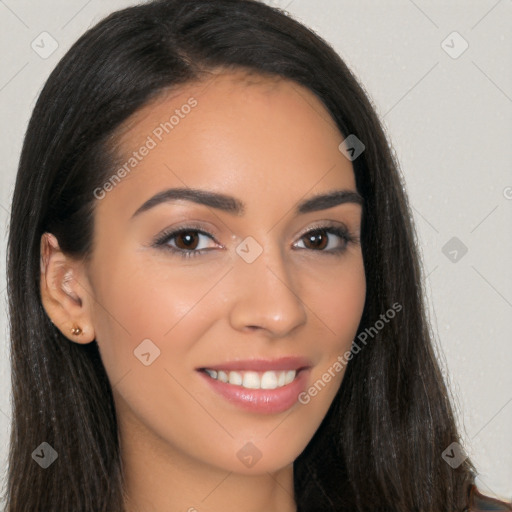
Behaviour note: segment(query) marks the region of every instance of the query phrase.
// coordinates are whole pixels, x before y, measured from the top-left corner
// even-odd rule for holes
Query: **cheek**
[[[356,335],[363,311],[366,297],[366,282],[362,260],[360,264],[355,266],[351,272],[346,274],[340,284],[332,286],[330,292],[332,309],[331,324],[334,331],[340,335],[337,349],[346,349],[348,343],[348,349],[352,341]]]
[[[226,444],[225,431],[218,426],[222,419],[205,414],[204,400],[195,390],[197,376],[193,370],[197,363],[200,345],[214,322],[221,317],[222,302],[215,300],[214,286],[230,267],[210,269],[203,276],[191,269],[178,269],[176,264],[153,265],[127,265],[123,268],[111,268],[98,283],[98,304],[95,326],[102,359],[114,392],[120,422],[142,425],[174,446],[187,446],[187,450],[199,456],[215,451],[211,448],[214,439],[219,444]],[[223,463],[228,463],[231,456],[226,456]],[[206,430],[210,438],[202,439]]]
[[[358,251],[348,261],[324,270],[321,275],[312,275],[308,277],[307,294],[313,322],[317,321],[321,324],[328,335],[322,338],[324,354],[329,356],[351,347],[351,343],[357,332],[364,307],[366,296],[366,281],[362,257]]]
[[[317,416],[325,413],[341,384],[348,362],[353,357],[347,358],[359,326],[364,307],[366,296],[366,281],[362,257],[354,257],[349,264],[340,267],[340,271],[331,273],[331,278],[323,280],[322,292],[310,293],[315,300],[310,303],[315,309],[315,313],[323,327],[323,333],[318,338],[318,342],[321,346],[321,358],[311,377],[314,387],[309,388],[303,401]],[[320,290],[318,286],[314,289]]]
[[[319,326],[320,332],[315,338],[321,356],[310,377],[308,387],[298,398],[301,408],[297,414],[302,418],[302,425],[310,432],[305,436],[312,435],[327,412],[341,384],[347,366],[353,354],[348,357],[361,320],[366,297],[366,281],[362,256],[357,252],[351,259],[343,264],[323,271],[322,275],[311,276],[307,281],[307,302],[311,322]]]
[[[146,362],[155,361],[161,363],[166,360],[171,365],[177,360],[186,362],[187,353],[193,346],[196,340],[200,340],[216,317],[218,304],[212,298],[212,288],[222,274],[222,270],[212,271],[207,275],[190,277],[193,271],[173,271],[169,263],[165,268],[146,265],[112,269],[99,284],[95,320],[96,338],[101,351],[105,366],[114,381],[128,371],[139,372]]]

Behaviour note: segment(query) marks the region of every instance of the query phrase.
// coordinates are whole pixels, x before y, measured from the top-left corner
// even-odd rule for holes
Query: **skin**
[[[193,96],[198,103],[121,182],[96,203],[93,258],[79,262],[62,253],[54,236],[44,235],[41,241],[41,291],[44,307],[54,323],[72,342],[88,343],[96,339],[114,394],[126,482],[128,511],[296,511],[293,495],[293,463],[317,430],[342,382],[344,368],[306,405],[297,402],[283,413],[263,414],[242,410],[211,390],[196,368],[238,359],[304,356],[311,360],[308,388],[352,345],[363,310],[366,287],[360,237],[362,206],[353,202],[299,215],[293,212],[298,201],[336,189],[356,190],[352,164],[337,148],[344,138],[318,99],[309,91],[291,82],[222,71],[208,82],[190,84],[162,96],[136,113],[120,130],[115,144],[124,163],[171,113]],[[236,215],[184,200],[160,204],[132,218],[133,213],[150,197],[170,187],[199,188],[231,195],[246,203],[244,215]],[[167,228],[178,229],[192,221],[215,238],[198,234],[194,247],[211,249],[188,259],[150,243]],[[356,240],[349,244],[332,232],[322,232],[326,243],[310,244],[304,234],[327,223],[344,224]],[[252,263],[245,262],[235,250],[250,235],[264,250]],[[161,354],[147,367],[133,353],[145,338],[159,348]],[[245,467],[236,454],[250,441],[262,455],[253,467]],[[175,237],[166,244],[186,251],[183,237]],[[81,326],[81,335],[71,335],[72,326]],[[339,255],[330,248],[346,247]]]

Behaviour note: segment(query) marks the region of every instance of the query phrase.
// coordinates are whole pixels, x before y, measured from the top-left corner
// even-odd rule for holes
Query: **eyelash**
[[[214,236],[210,233],[196,226],[190,225],[174,231],[165,231],[153,242],[152,246],[158,248],[162,248],[178,255],[183,258],[189,258],[198,256],[212,249],[189,250],[178,249],[168,245],[169,241],[184,233],[198,233],[209,237],[215,241]],[[359,244],[359,238],[353,235],[344,227],[330,224],[316,226],[304,233],[300,238],[301,240],[308,235],[319,232],[324,231],[329,234],[334,234],[343,240],[346,243],[341,247],[327,251],[325,250],[306,249],[300,248],[300,250],[309,250],[315,252],[321,252],[331,256],[340,256],[346,251],[348,244]]]

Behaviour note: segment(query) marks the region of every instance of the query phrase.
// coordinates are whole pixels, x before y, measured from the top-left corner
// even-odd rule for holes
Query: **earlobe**
[[[50,233],[44,233],[41,238],[40,255],[40,288],[42,304],[51,321],[69,340],[79,343],[88,343],[96,339],[92,322],[90,293],[87,289],[87,280],[82,271],[83,267],[80,262],[63,253],[55,236]]]

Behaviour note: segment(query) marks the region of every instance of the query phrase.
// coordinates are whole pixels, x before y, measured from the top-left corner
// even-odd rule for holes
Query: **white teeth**
[[[296,372],[293,370],[291,370],[286,372],[285,380],[285,384],[289,384],[290,383],[294,380]]]
[[[217,371],[208,369],[206,369],[206,374],[207,372],[209,376],[215,379],[217,378]]]
[[[253,389],[259,389],[260,387],[260,379],[259,375],[255,372],[245,372],[242,383],[243,387]],[[230,382],[231,384],[231,380],[230,378]]]
[[[276,375],[276,372],[271,371],[267,371],[262,375],[261,380],[261,384],[260,382],[261,389],[274,389],[278,387],[278,379]],[[285,372],[281,372],[279,373],[283,373]]]
[[[222,382],[240,386],[249,389],[275,389],[291,383],[295,378],[297,373],[295,370],[281,371],[268,371],[264,372],[246,371],[239,372],[237,371],[231,371],[227,373],[221,370],[217,371],[205,368],[205,372],[212,378]]]
[[[242,375],[238,372],[234,371],[230,371],[229,374],[229,383],[231,384],[238,385],[242,385],[243,381],[243,379]]]
[[[218,371],[217,374],[217,380],[221,381],[222,382],[227,383],[228,381],[228,375],[223,371]]]

